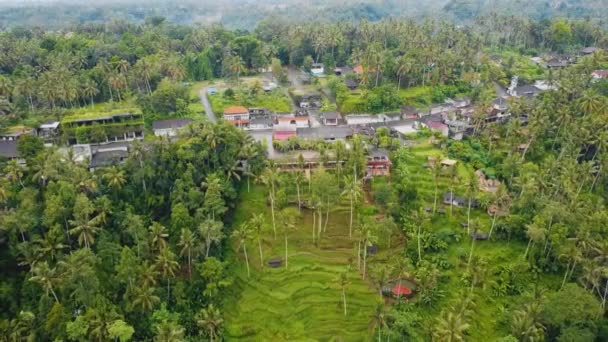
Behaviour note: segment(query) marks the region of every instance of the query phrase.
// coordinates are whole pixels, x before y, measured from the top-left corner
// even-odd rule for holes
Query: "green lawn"
[[[373,338],[374,328],[372,317],[376,303],[380,300],[372,275],[374,269],[393,262],[401,253],[408,242],[403,235],[394,236],[391,248],[387,248],[385,237],[379,236],[379,253],[369,258],[370,279],[362,281],[357,271],[353,242],[348,239],[347,208],[342,204],[332,213],[327,232],[318,247],[311,243],[311,216],[305,213],[299,222],[299,230],[289,235],[289,269],[272,269],[261,267],[256,245],[252,242],[247,245],[252,267],[252,278],[247,278],[242,251],[236,253],[233,246],[229,259],[236,275],[236,283],[225,306],[227,340],[267,341],[296,340],[322,340],[367,341]],[[474,255],[483,259],[486,264],[483,283],[474,289],[476,304],[474,316],[467,322],[470,326],[467,341],[492,341],[509,334],[509,327],[504,322],[504,309],[522,303],[522,295],[498,296],[493,292],[500,268],[526,264],[523,255],[527,245],[522,240],[475,241]],[[426,229],[439,235],[449,232],[460,238],[451,242],[444,251],[425,255],[431,258],[439,258],[447,262],[449,267],[443,271],[439,287],[441,295],[433,306],[425,306],[415,297],[410,303],[423,320],[425,326],[432,326],[442,310],[448,307],[471,287],[462,279],[468,268],[467,261],[472,242],[461,223],[466,222],[467,209],[454,207],[451,216],[449,206],[442,205],[442,193],[448,191],[448,177],[442,177],[439,182],[438,207],[445,209],[446,213],[433,215]],[[434,199],[435,187],[430,171],[426,166],[428,156],[441,156],[442,152],[426,141],[421,141],[411,151],[409,181],[418,190],[418,197],[423,205],[431,207]],[[263,187],[255,186],[250,193],[242,190],[234,219],[234,225],[238,225],[254,213],[264,213],[270,226],[270,213]],[[356,264],[349,276],[352,283],[347,290],[348,316],[344,317],[340,303],[340,292],[335,279],[348,263]],[[264,259],[283,256],[284,250],[282,234],[274,241],[271,229],[264,237]],[[474,209],[470,217],[479,222],[481,232],[490,232],[491,218],[483,209]],[[524,270],[518,272],[517,276],[525,291],[532,291],[534,284],[534,273]],[[561,277],[555,274],[543,274],[538,280],[544,287],[559,289]],[[471,166],[458,162],[459,175],[463,176],[470,170]],[[387,179],[377,178],[371,186],[385,183]],[[464,190],[457,185],[455,195],[464,196]],[[416,244],[413,235],[409,244]]]
[[[256,243],[249,243],[247,247],[252,268],[252,276],[248,280],[242,252],[231,254],[229,258],[235,266],[236,284],[232,292],[234,296],[225,306],[227,340],[274,341],[292,340],[305,341],[326,340],[368,341],[371,333],[370,326],[373,313],[380,296],[367,282],[363,281],[356,271],[356,265],[349,275],[351,283],[347,289],[347,317],[343,313],[340,290],[337,280],[348,264],[354,262],[353,243],[348,237],[347,211],[343,209],[331,213],[327,230],[318,246],[312,244],[311,230],[312,218],[308,211],[303,211],[303,216],[299,219],[297,232],[289,234],[289,269],[261,267]],[[266,204],[263,188],[255,186],[251,193],[241,192],[241,202],[235,214],[235,226],[254,213],[264,212],[270,225],[270,209]],[[284,256],[284,240],[280,234],[275,241],[270,228],[264,239],[264,259]]]
[[[283,93],[282,89],[277,89],[269,94],[261,93],[254,97],[247,97],[237,93],[235,96],[230,98],[223,96],[223,93],[214,94],[209,96],[209,100],[212,106],[212,110],[216,113],[223,113],[224,108],[231,106],[244,106],[250,108],[267,108],[272,111],[277,112],[292,112],[292,105],[290,99]]]

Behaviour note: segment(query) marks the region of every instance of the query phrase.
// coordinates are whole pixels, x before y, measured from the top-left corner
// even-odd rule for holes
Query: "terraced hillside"
[[[356,270],[356,261],[353,251],[353,242],[348,239],[347,210],[330,213],[327,230],[318,246],[312,244],[312,215],[304,210],[298,222],[298,230],[289,234],[289,267],[276,268],[260,267],[260,259],[257,246],[253,241],[247,245],[252,269],[251,277],[248,279],[242,252],[230,256],[232,263],[237,266],[233,298],[225,306],[227,340],[279,341],[284,340],[369,340],[373,313],[380,296],[367,282],[363,281]],[[263,189],[255,187],[251,193],[241,193],[241,201],[248,205],[239,205],[234,220],[237,225],[254,213],[265,212],[270,225],[270,211],[265,202]],[[284,238],[280,233],[276,241],[270,228],[263,239],[264,259],[284,256]],[[347,314],[344,316],[338,279],[349,263],[353,265],[349,275],[350,285],[346,288]]]

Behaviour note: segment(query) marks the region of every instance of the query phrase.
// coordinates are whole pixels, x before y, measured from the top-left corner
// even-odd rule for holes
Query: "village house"
[[[144,124],[143,115],[139,113],[126,112],[122,113],[101,114],[97,116],[79,116],[77,115],[64,118],[61,123],[61,128],[64,134],[67,135],[68,143],[71,145],[82,143],[82,140],[86,142],[94,141],[94,139],[101,140],[96,143],[108,143],[122,141],[130,141],[144,138]],[[99,128],[99,132],[104,135],[95,137],[95,128]]]
[[[545,66],[550,69],[561,69],[567,67],[570,63],[567,59],[563,58],[555,57],[553,57],[546,62]]]
[[[445,123],[448,127],[448,137],[454,140],[461,141],[470,127],[468,121],[454,120],[453,120],[446,120]]]
[[[594,53],[598,50],[596,47],[586,47],[580,51],[580,55],[582,56],[586,56],[590,55]]]
[[[364,72],[363,66],[361,64],[357,65],[354,69],[353,67],[353,72],[358,75],[362,75]]]
[[[377,115],[365,114],[350,114],[345,116],[345,120],[348,125],[365,125],[375,123],[379,123],[384,121],[383,118]]]
[[[15,141],[19,139],[21,137],[25,135],[30,135],[34,134],[34,130],[30,128],[22,126],[13,126],[15,127],[10,127],[0,132],[0,141]]]
[[[344,81],[345,84],[347,88],[351,90],[351,91],[356,89],[359,85],[359,82],[356,80],[352,78],[346,78]]]
[[[595,80],[601,80],[608,79],[608,70],[595,70],[591,75],[594,81]]]
[[[367,176],[390,176],[390,172],[391,162],[387,151],[382,149],[374,149],[368,152],[367,159]]]
[[[420,111],[416,108],[412,106],[403,106],[401,109],[401,113],[403,118],[410,119],[415,119],[419,117],[420,115]]]
[[[322,63],[313,63],[311,67],[311,72],[313,76],[321,77],[324,76],[324,71],[325,73],[324,66]]]
[[[353,135],[353,128],[346,126],[318,126],[320,127],[304,128],[297,128],[297,136],[303,139],[312,140],[322,140],[327,142],[331,142],[339,140],[343,141],[352,137]]]
[[[509,90],[509,95],[517,97],[523,97],[532,98],[540,94],[541,90],[535,86],[533,85],[525,85],[521,86],[518,86],[514,88]]]
[[[429,128],[429,129],[436,132],[440,132],[442,136],[447,137],[449,136],[449,130],[448,126],[444,123],[440,121],[429,121],[424,124]]]
[[[224,109],[223,116],[224,120],[238,127],[249,127],[250,117],[249,110],[245,107],[241,106],[231,106]]]
[[[438,104],[432,105],[428,113],[430,115],[444,114],[455,109],[453,105],[448,103],[443,103],[445,104]]]
[[[100,168],[121,164],[125,162],[128,156],[129,144],[121,143],[116,144],[112,144],[105,146],[95,146],[91,147],[91,155],[89,167],[90,171],[92,172]]]
[[[287,124],[283,123],[279,123],[279,124],[273,126],[273,128],[272,139],[278,141],[285,141],[290,139],[288,138],[296,137],[297,135],[297,127],[294,125]]]
[[[25,166],[25,160],[19,157],[17,146],[18,142],[15,140],[0,140],[0,159],[15,160],[18,165]]]
[[[178,135],[179,131],[183,129],[193,122],[193,120],[188,118],[184,118],[180,119],[176,119],[162,120],[153,122],[152,128],[155,136],[160,137],[174,137]]]
[[[60,134],[59,128],[60,124],[58,121],[52,121],[41,124],[37,130],[37,136],[42,139],[47,146],[53,144]]]
[[[321,114],[322,123],[327,126],[337,126],[341,117],[340,113],[339,113],[335,111],[330,111],[332,112],[325,112]]]
[[[456,108],[461,108],[469,106],[471,103],[471,99],[468,97],[460,97],[452,99],[448,99],[444,102],[451,105]]]
[[[448,192],[447,192],[443,194],[443,203],[447,205],[452,205],[458,207],[463,207],[468,206],[468,202],[466,198],[457,196],[455,194]],[[471,204],[473,207],[473,200]]]
[[[297,128],[310,127],[310,117],[306,111],[305,111],[294,114],[277,115],[275,118],[275,124],[284,126],[288,125],[292,125]]]
[[[402,115],[400,112],[397,112],[393,113],[386,113],[378,114],[379,118],[382,119],[382,122],[393,122],[402,120]]]
[[[351,73],[353,73],[353,68],[352,68],[348,66],[339,66],[341,67],[336,67],[334,70],[334,74],[337,76],[345,75]]]

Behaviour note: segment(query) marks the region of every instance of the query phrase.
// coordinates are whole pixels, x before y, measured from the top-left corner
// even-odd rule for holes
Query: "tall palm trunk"
[[[298,205],[298,209],[301,214],[301,204],[300,187],[299,182],[296,182],[297,193]]]
[[[353,215],[353,197],[351,193],[350,200],[350,210],[349,227],[349,237],[352,241],[352,233]]]
[[[421,231],[422,225],[419,225],[418,227],[417,242],[419,262],[422,259],[421,254]]]
[[[316,219],[316,214],[313,209],[313,211],[312,230],[312,238],[314,244],[315,240],[315,235]]]
[[[467,267],[470,266],[472,260],[474,248],[474,245],[476,240],[473,236],[472,241],[470,251],[469,257],[467,265]]]
[[[342,293],[343,305],[344,313],[345,317],[347,315],[346,302],[345,289],[343,285],[342,289]],[[607,290],[608,288],[608,281],[607,283]],[[605,300],[605,295],[604,297],[604,302]]]
[[[366,240],[364,244],[363,257],[363,280],[367,279],[366,278],[366,267],[367,249],[367,242]]]
[[[357,262],[358,270],[362,269],[361,268],[361,241],[359,238],[358,242],[357,253]]]
[[[261,242],[261,238],[259,236],[258,239],[258,243],[260,258],[260,266],[263,267],[263,255]]]
[[[434,198],[433,209],[433,214],[435,214],[437,205],[438,190],[438,186],[436,181],[435,184]]]
[[[288,266],[288,244],[287,235],[286,233],[284,237],[285,241],[285,267],[287,270]]]
[[[471,201],[472,203],[470,196],[469,198],[468,204],[467,217],[467,235],[471,234],[470,233],[470,221],[471,205],[472,207]]]
[[[246,262],[246,266],[248,277],[250,277],[250,268],[249,263],[247,249],[246,250],[246,245],[244,242],[243,247],[243,249]]]
[[[491,228],[488,236],[489,240],[491,238],[495,225],[497,214],[496,212],[498,209],[494,212],[493,216]]]

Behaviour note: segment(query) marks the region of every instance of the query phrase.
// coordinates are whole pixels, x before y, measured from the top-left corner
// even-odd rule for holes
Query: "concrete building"
[[[176,137],[180,130],[181,130],[188,126],[194,120],[187,118],[179,119],[162,120],[153,122],[153,129],[155,136],[160,137]]]

